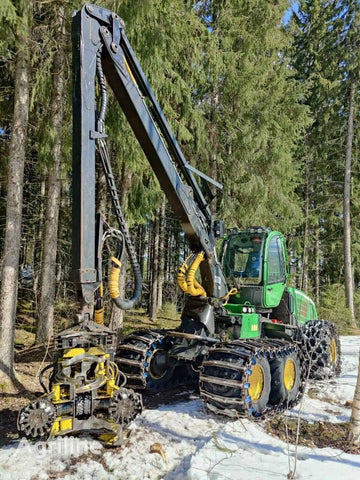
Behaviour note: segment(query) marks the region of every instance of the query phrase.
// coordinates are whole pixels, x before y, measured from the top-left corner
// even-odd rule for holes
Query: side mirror
[[[222,220],[215,220],[213,224],[213,229],[214,237],[217,238],[223,238],[224,236],[224,221]]]

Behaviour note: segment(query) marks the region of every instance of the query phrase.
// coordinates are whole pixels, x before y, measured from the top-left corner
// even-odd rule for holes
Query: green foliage
[[[17,23],[19,23],[20,19],[17,10],[16,6],[13,1],[7,0],[1,0],[0,5],[0,54],[7,57],[11,55],[11,51],[15,37],[14,35]]]
[[[225,183],[225,193],[223,197],[221,208],[228,225],[243,227],[253,224],[266,224],[286,231],[299,224],[301,217],[298,199],[294,191],[298,181],[298,167],[293,161],[294,148],[309,120],[307,107],[301,104],[304,93],[302,85],[296,82],[293,70],[289,68],[287,52],[291,38],[288,32],[279,26],[288,2],[279,2],[275,5],[259,2],[205,2],[199,12],[211,33],[206,49],[209,84],[204,94],[203,108],[208,118],[210,137],[208,144],[208,163],[214,162],[216,166],[209,165],[209,170],[216,170],[218,179]]]
[[[256,224],[267,225],[287,233],[298,233],[291,241],[292,257],[304,266],[304,243],[309,242],[309,291],[315,287],[317,266],[324,291],[321,300],[320,314],[346,330],[348,319],[343,293],[342,216],[343,173],[349,80],[360,76],[358,1],[302,0],[291,24],[285,28],[281,22],[289,1],[268,2],[254,0],[250,2],[209,0],[180,2],[176,0],[103,0],[97,4],[117,12],[125,21],[125,31],[169,123],[189,162],[224,184],[224,192],[213,201],[217,217],[223,217],[228,227],[245,227]],[[60,49],[65,50],[68,57],[67,92],[63,99],[64,121],[62,132],[63,172],[71,177],[71,55],[70,26],[72,10],[81,7],[84,1],[66,2],[67,33],[63,40],[53,35],[57,21],[60,1],[32,3],[30,68],[31,78],[31,111],[29,123],[29,150],[25,182],[24,257],[28,258],[42,231],[41,205],[44,199],[39,187],[52,160],[52,152],[55,139],[50,108],[54,59]],[[163,197],[160,187],[124,116],[111,95],[106,120],[113,167],[129,226],[143,223],[152,218]],[[7,139],[11,131],[13,100],[14,56],[20,45],[17,37],[26,0],[0,0],[0,54],[2,58],[0,88],[1,128],[5,128],[7,137],[1,138],[1,218],[5,201]],[[360,230],[357,219],[360,213],[359,162],[353,164],[352,231],[355,284],[360,282]],[[68,270],[71,230],[69,187],[66,183],[61,215],[59,261],[66,275]],[[359,156],[359,127],[355,125],[354,158]],[[180,257],[179,249],[170,249],[173,256]],[[305,191],[309,198],[309,210],[305,208]],[[171,223],[172,234],[180,238],[179,233]],[[359,112],[359,88],[356,103],[357,119]],[[33,254],[34,262],[39,262],[40,255]],[[305,239],[305,219],[308,227]]]
[[[303,198],[307,229],[300,230],[300,235],[307,236],[302,241],[302,245],[309,244],[303,254],[308,256],[307,274],[313,285],[320,278],[325,289],[342,282],[344,273],[343,244],[343,193],[348,111],[349,81],[359,69],[359,49],[355,47],[359,40],[358,23],[358,2],[347,0],[343,2],[319,0],[304,0],[299,3],[299,11],[294,16],[290,30],[294,38],[292,58],[299,82],[307,85],[305,101],[311,112],[312,122],[308,127],[303,142],[299,142],[296,154],[301,167],[301,182],[297,191],[298,195]],[[352,226],[352,245],[356,285],[359,278],[359,232],[356,219],[359,213],[358,164],[353,162],[351,213],[353,219]],[[355,127],[355,139],[353,149],[353,159],[357,157],[357,147],[359,136],[359,129]],[[359,96],[357,91],[356,107],[358,112]],[[317,240],[319,248],[314,248]]]
[[[207,33],[205,28],[196,15],[191,4],[181,3],[174,0],[134,2],[129,0],[104,2],[106,7],[119,13],[125,21],[125,31],[144,72],[179,143],[193,153],[199,150],[204,126],[201,113],[194,104],[193,95],[202,74],[201,67],[204,37]],[[160,203],[162,197],[158,183],[154,179],[153,173],[128,124],[115,101],[111,101],[107,115],[107,127],[115,146],[116,156],[113,160],[115,170],[125,169],[125,174],[132,178],[131,187],[126,207],[129,224],[144,222],[147,215],[151,217]],[[196,163],[190,158],[191,163]]]
[[[162,317],[168,319],[178,320],[179,318],[179,314],[176,309],[176,305],[173,303],[165,303],[159,313],[158,312],[158,317]]]
[[[336,325],[341,335],[342,334],[348,334],[352,332],[351,327],[351,319],[349,310],[346,306],[345,295],[345,289],[343,284],[335,283],[322,288],[320,306],[318,310],[319,318],[330,321]],[[359,317],[360,307],[360,292],[357,292],[355,296],[355,310]]]

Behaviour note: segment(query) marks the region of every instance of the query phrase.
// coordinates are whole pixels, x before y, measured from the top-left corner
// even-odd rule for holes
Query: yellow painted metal
[[[91,347],[87,349],[87,353],[91,354],[92,355],[100,355],[105,358],[109,358],[110,356],[110,354],[104,352],[104,350],[98,347]]]
[[[52,390],[53,396],[52,401],[55,402],[60,401],[61,397],[61,389],[59,384],[54,384]]]
[[[250,396],[253,401],[260,399],[263,392],[264,386],[264,373],[262,367],[259,365],[255,365],[251,367],[252,371],[252,373],[249,377],[248,381],[249,381],[250,386],[248,390]]]
[[[57,434],[60,430],[60,421],[56,420],[52,426],[50,434],[50,437]]]
[[[63,431],[72,430],[73,426],[73,422],[72,418],[68,418],[60,420],[60,430]]]
[[[336,363],[337,359],[337,348],[336,343],[334,338],[333,337],[330,341],[330,357],[331,363]]]
[[[85,353],[85,349],[83,348],[73,348],[64,353],[63,358],[71,358],[78,355]]]
[[[101,362],[97,364],[95,371],[95,377],[104,377],[106,375],[106,371],[104,362]]]
[[[53,436],[58,434],[61,432],[72,430],[73,426],[73,422],[72,418],[66,418],[58,417],[56,421],[54,423],[51,429],[50,436]]]
[[[296,369],[294,361],[292,358],[288,358],[285,363],[284,372],[284,383],[287,390],[287,391],[291,391],[293,389],[296,379]]]
[[[132,72],[128,63],[124,55],[123,58],[123,59],[127,70],[134,84],[137,85],[137,83]]]

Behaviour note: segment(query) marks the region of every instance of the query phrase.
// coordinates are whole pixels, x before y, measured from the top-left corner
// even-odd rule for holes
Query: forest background
[[[282,231],[287,237],[291,264],[297,268],[291,279],[292,284],[306,292],[317,302],[320,316],[337,324],[342,334],[355,330],[360,316],[360,238],[359,113],[360,23],[359,0],[305,0],[290,5],[287,0],[128,0],[104,1],[96,3],[118,13],[125,20],[127,36],[189,163],[224,185],[224,190],[215,197],[212,206],[214,215],[225,220],[227,228],[245,228],[252,225],[263,225]],[[11,371],[10,359],[15,341],[19,347],[22,341],[14,338],[14,327],[32,332],[36,343],[48,342],[56,332],[69,325],[76,310],[75,289],[71,281],[71,148],[72,124],[71,38],[70,33],[72,12],[86,2],[76,1],[0,0],[0,257],[1,261],[0,334],[2,370]],[[135,244],[145,285],[140,307],[154,321],[162,308],[175,310],[181,306],[182,297],[176,286],[176,271],[187,250],[184,236],[145,158],[116,102],[110,100],[106,124],[113,167],[121,201]],[[109,223],[115,224],[103,174],[98,166],[97,209],[104,213]],[[111,306],[105,321],[116,329],[122,326],[122,313]]]

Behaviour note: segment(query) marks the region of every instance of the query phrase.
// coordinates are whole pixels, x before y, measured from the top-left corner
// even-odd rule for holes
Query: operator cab
[[[224,245],[222,262],[225,275],[229,285],[249,284],[256,285],[261,285],[263,278],[263,255],[265,238],[265,232],[261,229],[256,229],[259,231],[244,231],[231,234]]]
[[[221,259],[224,273],[229,287],[238,289],[238,293],[231,296],[229,304],[240,304],[249,303],[254,306],[266,309],[276,307],[280,302],[285,288],[288,275],[285,242],[283,235],[268,228],[258,227],[252,227],[246,230],[231,233],[224,242],[222,250]]]

